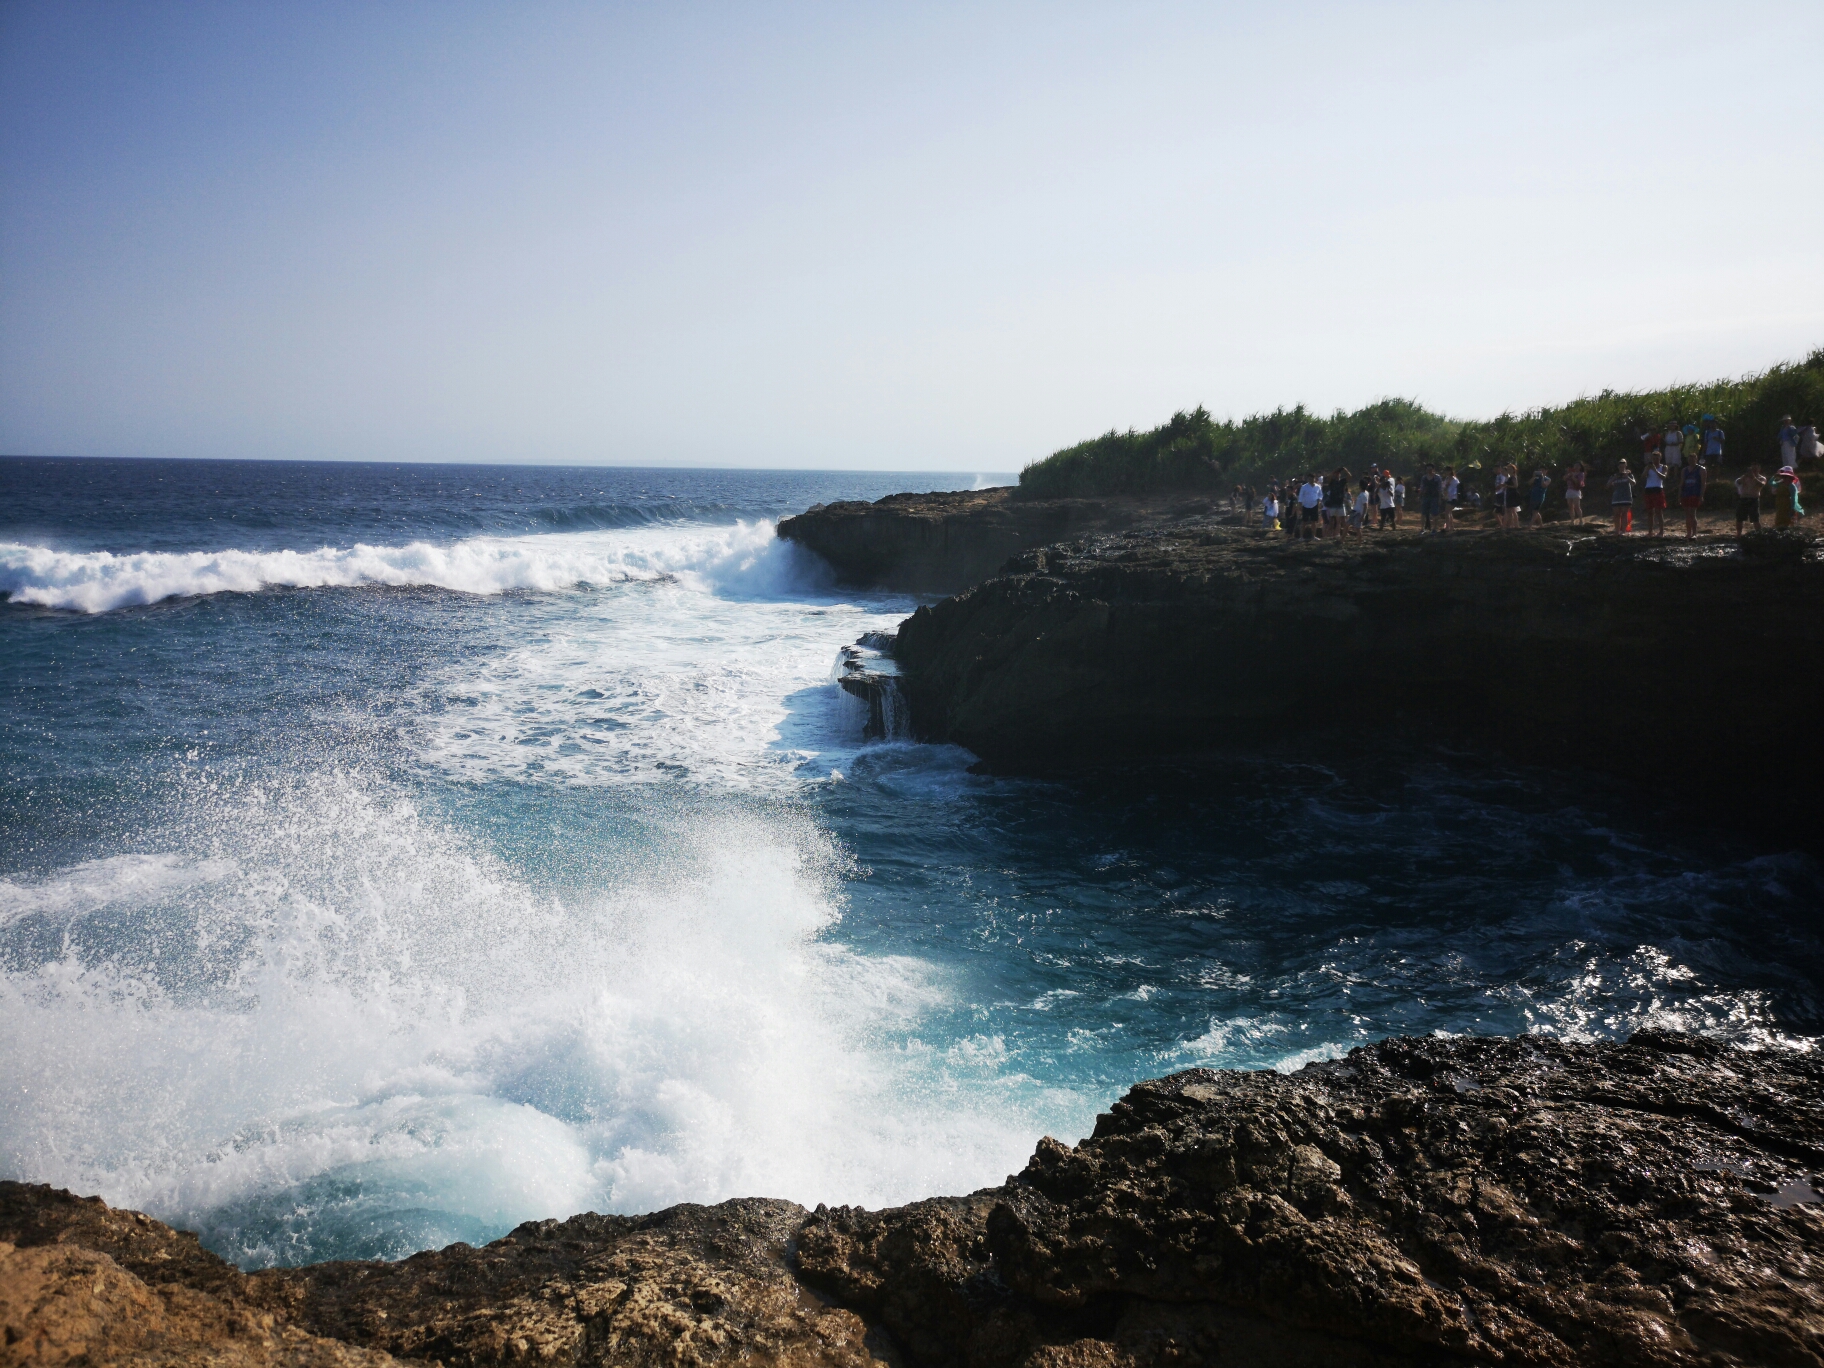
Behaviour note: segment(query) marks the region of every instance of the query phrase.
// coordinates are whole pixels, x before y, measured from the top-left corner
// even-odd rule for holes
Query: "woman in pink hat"
[[[1776,528],[1790,527],[1805,516],[1805,512],[1800,499],[1801,489],[1800,477],[1792,465],[1787,464],[1778,471],[1774,484]]]
[[[1778,527],[1789,527],[1806,515],[1806,504],[1798,502],[1798,472],[1789,465],[1782,465],[1777,475],[1773,477],[1773,526]]]

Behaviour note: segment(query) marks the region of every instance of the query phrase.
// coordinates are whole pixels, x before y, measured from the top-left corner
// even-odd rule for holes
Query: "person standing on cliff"
[[[1644,506],[1646,514],[1646,535],[1663,537],[1665,533],[1665,510],[1667,506],[1666,485],[1669,472],[1658,449],[1649,454],[1644,475]]]
[[[1761,527],[1759,503],[1761,494],[1768,482],[1757,463],[1749,466],[1746,472],[1736,478],[1734,482],[1737,496],[1736,509],[1736,532],[1738,540],[1742,537],[1744,522],[1751,521],[1757,533]]]
[[[1583,518],[1582,502],[1587,480],[1587,469],[1583,462],[1576,462],[1570,467],[1565,478],[1565,500],[1572,525],[1580,526]]]
[[[1773,489],[1775,500],[1775,528],[1791,527],[1806,515],[1801,500],[1801,480],[1794,467],[1787,465],[1779,469]]]
[[[1320,512],[1324,499],[1324,491],[1314,472],[1308,472],[1298,491],[1299,517],[1299,535],[1301,540],[1310,540],[1317,534]]]
[[[1706,464],[1713,467],[1719,465],[1724,455],[1725,432],[1719,420],[1715,415],[1705,414],[1706,426],[1703,437],[1702,458]]]
[[[1670,469],[1677,470],[1684,462],[1684,433],[1675,421],[1668,421],[1662,441],[1662,447],[1666,463]],[[1697,459],[1699,453],[1693,451],[1692,459]]]
[[[1323,484],[1323,505],[1324,525],[1321,531],[1329,535],[1339,537],[1343,535],[1349,497],[1349,473],[1346,468],[1339,466]]]
[[[1420,487],[1421,535],[1439,531],[1443,484],[1442,479],[1434,464],[1425,464]]]
[[[1685,512],[1688,541],[1697,536],[1697,510],[1702,507],[1707,487],[1707,467],[1694,455],[1692,461],[1684,467],[1680,475],[1680,503]]]
[[[1611,509],[1614,520],[1614,530],[1619,534],[1626,535],[1631,531],[1634,484],[1634,477],[1627,462],[1624,458],[1619,464],[1615,475],[1610,482]]]
[[[1443,472],[1442,483],[1442,532],[1448,533],[1454,530],[1454,506],[1460,494],[1461,484],[1454,466],[1447,466]]]
[[[1790,415],[1784,415],[1778,434],[1778,439],[1782,466],[1796,468],[1799,460],[1799,442],[1800,434]]]
[[[1262,500],[1261,509],[1262,531],[1272,532],[1278,529],[1278,513],[1277,486],[1269,484]]]
[[[1528,524],[1530,528],[1539,528],[1543,526],[1543,512],[1551,484],[1549,473],[1543,467],[1535,471],[1526,494],[1526,505],[1529,512]]]

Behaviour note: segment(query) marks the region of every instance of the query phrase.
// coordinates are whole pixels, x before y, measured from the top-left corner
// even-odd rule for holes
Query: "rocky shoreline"
[[[996,1188],[879,1211],[746,1199],[634,1217],[587,1215],[529,1223],[484,1248],[460,1244],[393,1263],[349,1262],[242,1273],[156,1220],[43,1187],[0,1183],[0,1308],[7,1364],[568,1365],[864,1365],[1055,1368],[1077,1365],[1800,1365],[1824,1360],[1824,1061],[1814,1053],[1738,1050],[1700,1038],[1643,1031],[1626,1044],[1575,1044],[1548,1038],[1392,1039],[1290,1074],[1195,1070],[1134,1086],[1076,1147],[1044,1138],[1024,1170]]]
[[[1145,506],[1109,500],[1096,508],[1106,530],[1016,551],[985,578],[919,609],[899,629],[896,658],[912,736],[964,745],[994,771],[1051,776],[1138,764],[1195,762],[1280,743],[1447,742],[1459,751],[1651,781],[1653,795],[1771,826],[1777,839],[1816,846],[1816,827],[1795,803],[1765,799],[1824,758],[1824,733],[1810,723],[1816,681],[1824,676],[1824,568],[1809,531],[1652,541],[1554,525],[1538,532],[1376,533],[1348,541],[1299,542],[1240,526],[1241,518],[1183,503]],[[931,496],[895,496],[901,500],[804,514],[780,528],[827,556],[846,580],[905,588],[935,581]],[[1031,538],[1044,533],[1043,501],[1005,500],[987,512],[953,509],[946,515],[952,582],[973,573],[1004,540],[996,530],[1017,514]],[[884,551],[857,559],[847,544],[866,530]],[[915,575],[899,574],[910,546],[923,546]]]
[[[865,587],[881,586],[918,593],[954,594],[996,574],[1012,555],[1058,541],[1100,533],[1166,526],[1190,516],[1213,516],[1214,503],[1206,494],[1033,500],[1020,498],[1013,486],[985,490],[891,495],[872,503],[852,501],[816,506],[803,514],[781,520],[777,535],[812,549],[831,566],[842,583]]]

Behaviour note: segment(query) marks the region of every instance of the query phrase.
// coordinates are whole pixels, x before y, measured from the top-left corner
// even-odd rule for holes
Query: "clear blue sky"
[[[1397,393],[1466,417],[1565,399],[1581,392],[1741,373],[1824,345],[1824,126],[1817,75],[1824,3],[874,5],[327,3],[0,3],[0,452],[1011,470],[1070,441],[1203,403],[1222,416],[1299,402],[1327,410]]]

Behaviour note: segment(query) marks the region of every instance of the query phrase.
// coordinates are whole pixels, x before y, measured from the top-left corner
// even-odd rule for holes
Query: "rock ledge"
[[[22,1364],[791,1364],[1064,1368],[1068,1365],[1824,1365],[1824,1062],[1815,1053],[1739,1051],[1689,1036],[1643,1032],[1622,1046],[1538,1038],[1392,1039],[1289,1074],[1194,1070],[1135,1086],[1075,1148],[1045,1138],[1024,1170],[1000,1187],[878,1211],[746,1199],[637,1217],[587,1215],[528,1224],[482,1249],[460,1244],[395,1263],[339,1263],[243,1274],[155,1220],[42,1187],[0,1183],[0,1306],[7,1363]]]

